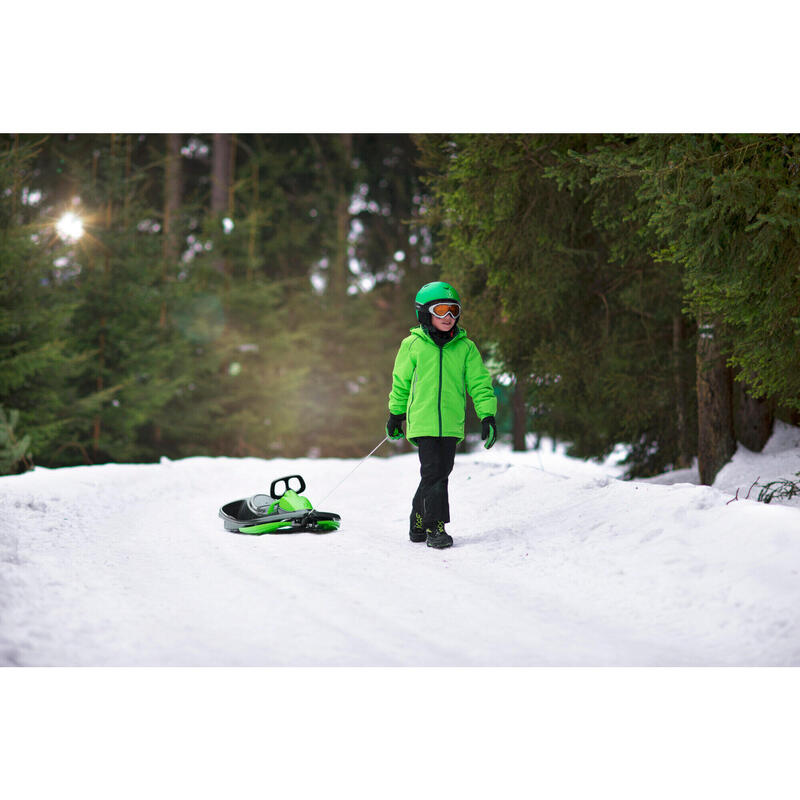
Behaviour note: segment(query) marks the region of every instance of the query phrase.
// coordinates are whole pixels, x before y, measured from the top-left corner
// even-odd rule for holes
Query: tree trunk
[[[716,338],[713,324],[700,325],[697,348],[698,443],[698,461],[701,484],[711,485],[720,469],[730,460],[736,449],[736,442],[734,434],[731,374]]]
[[[259,167],[259,160],[251,150],[250,152],[252,183],[252,192],[248,217],[248,248],[247,271],[247,282],[252,281],[257,263],[256,254],[256,239],[258,230],[260,206],[259,202],[260,196]]]
[[[20,170],[17,163],[17,158],[19,154],[19,134],[14,134],[14,145],[12,146],[13,160],[13,183],[11,199],[12,203],[11,218],[12,224],[16,224],[17,197],[19,190],[19,178]]]
[[[673,318],[673,364],[675,399],[675,410],[677,437],[678,453],[675,466],[680,469],[691,467],[693,459],[689,441],[689,434],[687,420],[686,399],[687,399],[685,370],[683,360],[684,328],[683,317],[677,313]]]
[[[104,388],[104,379],[106,338],[105,333],[107,320],[104,315],[100,320],[100,329],[98,345],[98,365],[96,381],[97,392],[101,392]],[[113,218],[113,196],[114,186],[113,181],[109,187],[106,207],[105,226],[107,231],[111,231]],[[102,425],[100,413],[96,412],[93,423],[93,450],[96,456],[99,450]],[[110,134],[109,170],[110,174],[114,175],[115,141],[115,134]],[[108,248],[104,246],[104,272],[107,279],[111,271],[110,254]],[[107,291],[107,283],[102,291]]]
[[[211,212],[213,217],[219,220],[228,212],[232,178],[231,162],[232,158],[232,134],[214,134],[213,139],[211,187]],[[219,256],[214,259],[214,269],[226,275],[226,263],[223,257]]]
[[[772,402],[753,398],[749,394],[746,386],[739,381],[735,381],[735,428],[737,440],[748,449],[754,452],[759,452],[764,448],[772,433],[774,425],[774,407]]]
[[[182,201],[181,146],[181,136],[177,134],[168,134],[166,138],[164,213],[163,218],[163,250],[164,262],[162,274],[162,281],[167,282],[169,269],[175,266],[179,258],[179,242],[176,217]],[[167,313],[166,300],[162,300],[159,324],[162,329],[166,327],[167,319]]]
[[[181,147],[181,136],[177,134],[168,134],[166,139],[164,215],[163,225],[164,257],[167,266],[176,262],[179,256],[179,248],[176,225],[176,216],[182,200]]]
[[[129,133],[125,138],[126,139],[125,156],[125,178],[123,192],[123,198],[122,223],[124,226],[128,226],[129,218],[130,198],[131,194],[130,183],[130,178],[132,166],[132,152],[133,148],[132,137]]]
[[[348,250],[348,236],[350,228],[350,216],[349,212],[351,188],[346,177],[349,173],[352,159],[352,134],[344,133],[339,135],[342,148],[342,156],[341,181],[336,188],[336,250],[331,268],[331,276],[329,292],[335,302],[340,302],[346,295],[348,283],[348,265],[349,261]]]
[[[528,409],[526,399],[529,382],[523,371],[517,371],[516,376],[512,399],[513,424],[512,425],[512,451],[523,452],[526,450],[526,441]]]

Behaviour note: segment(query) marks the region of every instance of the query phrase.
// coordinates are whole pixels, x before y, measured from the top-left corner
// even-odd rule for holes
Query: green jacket
[[[491,378],[474,343],[468,338],[465,331],[460,329],[452,340],[439,347],[419,325],[402,341],[394,364],[392,386],[389,398],[389,411],[393,414],[406,414],[406,436],[413,444],[415,437],[426,436],[464,438],[464,430],[467,392],[471,396],[476,412],[481,419],[496,414],[497,400],[492,387]]]

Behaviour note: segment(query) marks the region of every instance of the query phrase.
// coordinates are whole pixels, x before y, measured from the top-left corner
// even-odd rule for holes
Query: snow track
[[[731,494],[713,488],[614,480],[614,470],[542,453],[514,454],[498,449],[458,457],[450,485],[455,547],[439,552],[407,540],[408,508],[418,477],[415,455],[370,459],[323,504],[343,516],[342,530],[333,533],[249,536],[226,533],[216,511],[224,502],[266,489],[274,478],[297,472],[307,478],[307,495],[314,503],[351,470],[355,462],[338,460],[190,459],[146,465],[109,465],[34,472],[0,479],[0,665],[78,666],[609,666],[800,665],[800,508],[731,500]]]

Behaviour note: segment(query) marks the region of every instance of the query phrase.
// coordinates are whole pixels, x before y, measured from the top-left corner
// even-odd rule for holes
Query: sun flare
[[[65,212],[56,224],[56,230],[60,238],[65,241],[75,242],[84,234],[83,220],[72,212]]]

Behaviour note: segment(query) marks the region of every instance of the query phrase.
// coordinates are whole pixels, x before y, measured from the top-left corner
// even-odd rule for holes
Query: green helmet
[[[431,325],[431,314],[427,309],[433,302],[443,300],[450,300],[460,304],[460,298],[457,291],[449,284],[445,282],[438,281],[426,284],[419,289],[415,298],[415,306],[417,318],[422,325]]]

